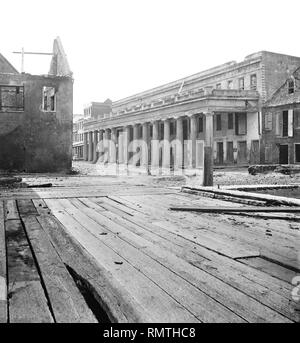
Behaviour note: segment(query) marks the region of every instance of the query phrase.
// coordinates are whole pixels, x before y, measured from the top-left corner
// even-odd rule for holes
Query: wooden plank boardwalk
[[[169,211],[171,206],[212,206],[219,207],[240,205],[180,192],[176,189],[100,178],[95,186],[84,178],[82,183],[66,181],[67,185],[55,185],[50,189],[14,189],[1,191],[0,198],[0,322],[95,322],[99,321],[130,322],[300,322],[300,304],[292,299],[292,278],[300,274],[299,259],[299,242],[300,226],[298,222],[277,219],[264,219],[239,215]],[[108,318],[101,317],[87,299],[85,292],[89,293],[93,300],[106,314]]]

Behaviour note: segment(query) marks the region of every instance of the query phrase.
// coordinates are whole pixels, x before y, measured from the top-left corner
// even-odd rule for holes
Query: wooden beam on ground
[[[158,246],[164,251],[171,251],[177,256],[194,265],[222,281],[247,294],[260,302],[297,322],[299,321],[299,315],[296,311],[295,305],[289,301],[291,292],[290,281],[293,277],[290,277],[288,283],[283,282],[271,277],[267,274],[245,266],[236,261],[220,255],[189,242],[178,236],[160,229],[149,223],[149,219],[145,219],[139,223],[136,218],[125,214],[120,215],[115,212],[104,211],[93,202],[88,199],[79,199],[86,205],[96,211],[100,209],[100,213],[133,232]],[[120,204],[121,199],[114,198],[117,206],[127,207]],[[211,288],[216,286],[214,282],[209,284]],[[247,259],[241,259],[240,262],[246,263]],[[71,201],[76,205],[75,199]],[[203,283],[199,282],[199,285]]]
[[[41,281],[30,247],[20,220],[12,219],[14,220],[7,220],[5,224],[6,233],[8,269],[8,277],[9,281],[8,288],[9,314],[9,323],[49,323],[54,321]]]
[[[51,305],[56,322],[63,323],[93,323],[98,322],[82,296],[73,279],[66,268],[35,216],[24,216],[22,219],[37,261],[41,275],[51,303]]]
[[[19,212],[21,216],[34,215],[38,215],[38,213],[32,201],[33,200],[17,200],[17,204]]]
[[[106,230],[94,222],[93,227],[86,228],[82,224],[84,219],[87,226],[88,218],[79,211],[76,211],[76,220],[69,212],[69,207],[66,212],[63,206],[60,211],[55,210],[51,205],[54,201],[47,200],[46,203],[50,207],[54,214],[64,226],[70,235],[76,239],[95,259],[102,268],[112,273],[113,277],[117,279],[120,284],[121,288],[126,290],[143,309],[143,322],[197,322],[201,321],[195,314],[191,312],[183,305],[171,296],[167,291],[145,275],[143,271],[130,263],[116,251],[109,246],[105,244],[101,238],[106,237],[110,238],[109,235],[102,235]],[[183,292],[183,288],[179,286],[176,292]],[[163,276],[157,272],[157,277],[163,279]],[[73,212],[74,206],[69,203]],[[191,306],[196,306],[194,302]],[[59,203],[64,202],[60,199]],[[97,230],[97,236],[94,235]]]
[[[57,219],[51,216],[44,216],[42,215],[37,218],[42,227],[49,237],[55,248],[66,265],[70,267],[89,284],[90,290],[106,312],[112,322],[122,323],[145,322],[146,318],[140,304],[136,302],[134,298],[119,284],[117,280],[113,278],[110,272],[102,268],[82,246],[73,238],[67,234],[64,228]]]
[[[122,199],[128,200],[136,205],[140,205],[143,213],[148,214],[150,213],[150,216],[152,223],[172,232],[177,232],[175,233],[199,245],[223,255],[233,258],[241,258],[259,256],[260,254],[259,250],[252,247],[252,246],[241,241],[232,241],[230,238],[222,237],[214,233],[207,230],[197,230],[196,234],[189,230],[186,230],[184,225],[182,225],[180,216],[178,216],[172,213],[168,212],[160,202],[160,200],[156,199],[158,207],[153,208],[153,199],[148,199],[144,195],[142,199],[135,196],[122,196]],[[190,220],[186,225],[190,228]]]
[[[17,207],[16,202],[15,200],[8,200],[4,202],[5,218],[6,220],[19,219],[19,215]]]
[[[8,321],[7,312],[7,278],[6,257],[5,234],[4,217],[4,212],[3,203],[4,202],[0,201],[0,323],[5,323]]]
[[[299,212],[300,214],[300,207],[236,207],[238,208],[228,207],[219,208],[213,207],[190,207],[186,206],[188,207],[170,207],[169,209],[173,211],[191,211],[195,212],[216,213],[221,213],[242,212],[266,212],[287,213],[294,213]]]
[[[98,214],[93,210],[81,205],[78,200],[74,199],[72,203],[79,208],[86,214],[101,225],[116,234],[118,238],[124,240],[137,248],[141,253],[136,254],[136,260],[131,263],[137,263],[144,260],[146,255],[156,261],[187,281],[211,296],[214,299],[223,304],[232,311],[249,321],[262,321],[261,313],[270,310],[265,308],[259,303],[249,299],[247,302],[247,308],[241,309],[244,303],[242,299],[245,295],[230,286],[200,270],[191,266],[191,265],[182,259],[177,257],[166,249],[161,249],[152,243],[147,239],[142,238],[140,234],[135,234],[130,230],[124,224],[120,225],[116,223],[115,217],[110,220],[101,210]],[[270,320],[284,320],[283,317],[278,317],[272,310],[268,316]],[[201,306],[207,310],[209,306],[206,298],[201,298]],[[140,267],[145,273],[151,263],[145,261]],[[121,242],[117,245],[123,245],[122,253],[127,255],[129,261],[128,250]],[[170,283],[176,281],[165,272],[159,274],[164,274]],[[91,230],[94,225],[86,218],[86,224]],[[109,232],[104,238],[105,242],[109,245]],[[227,291],[231,295],[232,301],[228,301]],[[190,289],[186,288],[188,294],[193,294]],[[175,296],[173,291],[169,291],[171,295]],[[202,321],[208,318],[201,317]],[[165,284],[166,290],[169,285]],[[219,314],[221,318],[222,309]],[[156,268],[157,273],[160,268]],[[209,287],[204,286],[209,284]]]

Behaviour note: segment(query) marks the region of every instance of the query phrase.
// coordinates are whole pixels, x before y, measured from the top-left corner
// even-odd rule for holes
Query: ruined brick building
[[[19,73],[0,53],[0,170],[10,171],[43,172],[65,171],[71,169],[72,157],[72,127],[73,105],[73,80],[71,71],[60,38],[55,38],[53,46],[53,53],[49,73],[45,75],[33,75],[25,73]]]
[[[144,141],[147,149],[142,149],[137,165],[143,165],[155,174],[158,170],[178,170],[183,168],[194,170],[204,160],[208,149],[215,165],[244,165],[262,163],[279,163],[271,150],[271,134],[266,127],[266,108],[273,105],[280,87],[291,78],[296,77],[292,75],[300,66],[300,58],[264,51],[248,55],[241,63],[233,61],[187,77],[114,102],[103,117],[86,117],[84,124],[84,160],[117,163],[127,165],[132,163],[131,157],[137,147],[129,148],[131,143],[136,140]],[[96,151],[100,141],[106,149],[106,153]],[[296,134],[292,140],[299,140]],[[176,144],[166,144],[176,140]],[[295,96],[298,83],[295,83]],[[290,158],[288,162],[298,161]]]

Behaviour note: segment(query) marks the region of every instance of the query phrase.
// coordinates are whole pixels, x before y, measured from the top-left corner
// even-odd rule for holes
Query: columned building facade
[[[203,165],[245,165],[259,163],[261,159],[262,109],[264,104],[280,86],[292,71],[300,66],[300,58],[262,51],[246,57],[241,63],[231,62],[188,77],[129,97],[112,103],[111,112],[98,119],[92,118],[84,122],[84,137],[83,148],[85,160],[104,164],[115,163],[130,168],[138,167],[148,173],[155,174],[190,170],[194,172],[201,171],[206,184],[210,184],[210,171],[203,169]]]

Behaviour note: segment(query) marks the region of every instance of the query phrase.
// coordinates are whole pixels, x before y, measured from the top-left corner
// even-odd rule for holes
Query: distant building
[[[84,132],[83,127],[84,119],[82,115],[77,115],[72,117],[74,118],[75,116],[75,120],[73,119],[73,160],[82,160],[83,158],[83,140]]]
[[[112,106],[112,102],[109,98],[103,102],[92,102],[84,106],[84,119],[88,120],[93,119],[102,119],[106,117],[108,117],[111,112]]]
[[[261,149],[262,154],[261,158],[263,163],[280,164],[289,164],[300,163],[300,67],[292,73],[278,89],[271,98],[265,105],[263,109],[264,122],[263,125],[263,131]]]
[[[139,147],[131,145],[137,140],[143,140],[146,146],[135,165],[144,165],[153,174],[165,170],[197,169],[204,159],[207,153],[212,154],[214,165],[235,165],[242,166],[259,163],[273,163],[280,160],[272,157],[274,149],[272,132],[268,133],[264,123],[270,119],[263,108],[267,106],[273,110],[278,107],[274,97],[281,86],[291,78],[295,70],[300,67],[300,57],[262,51],[248,56],[241,62],[230,62],[155,88],[125,98],[112,103],[112,109],[110,114],[97,119],[92,119],[84,122],[84,156],[85,160],[93,161],[97,160],[102,163],[115,162],[129,166],[134,163],[132,157]],[[298,160],[298,131],[294,126],[294,139],[278,138],[278,145],[290,144],[289,162],[293,163]],[[283,104],[283,111],[290,111],[292,107],[297,112],[297,105],[293,102],[297,101],[296,92],[291,96],[293,105],[288,101]],[[105,154],[96,150],[99,141],[107,148]],[[291,116],[291,112],[283,112],[283,125]],[[112,146],[104,143],[109,140],[115,142]],[[286,147],[279,147],[283,152]]]
[[[72,74],[63,48],[60,39],[56,38],[53,45],[53,54],[48,75],[33,75],[25,73],[20,73],[0,54],[0,170],[12,171],[43,172],[65,171],[71,169],[72,157],[72,123],[73,101],[73,83]]]
[[[73,159],[78,160],[85,159],[85,157],[88,152],[84,148],[83,139],[84,141],[84,123],[89,123],[96,122],[104,118],[109,118],[111,114],[112,108],[112,102],[109,98],[103,102],[91,102],[84,106],[84,115],[75,115],[73,119]],[[86,138],[91,140],[94,138],[89,136]],[[99,137],[96,137],[95,140]],[[95,146],[96,149],[96,143]]]

